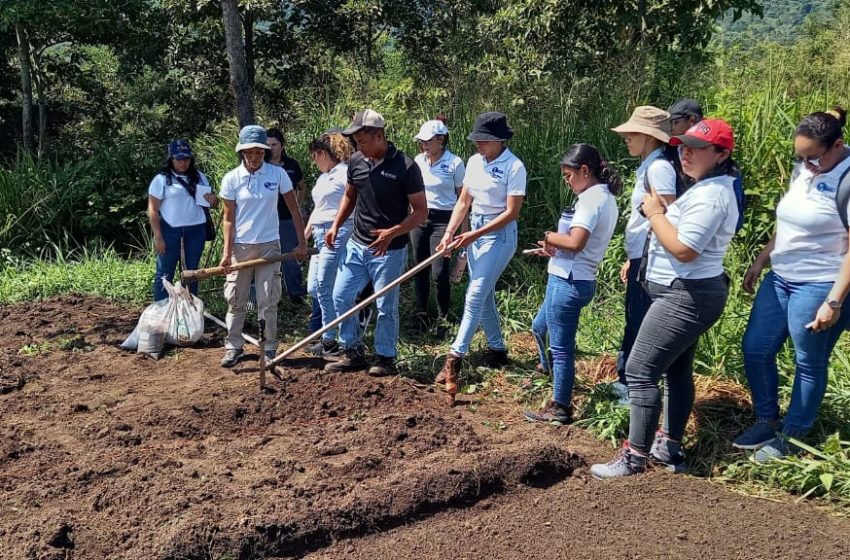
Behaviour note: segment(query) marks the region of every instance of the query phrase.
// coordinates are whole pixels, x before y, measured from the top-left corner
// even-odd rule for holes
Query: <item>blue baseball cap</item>
[[[239,136],[239,141],[235,149],[237,153],[243,150],[253,148],[262,148],[270,151],[270,147],[267,144],[267,133],[264,127],[257,125],[247,125],[241,129]]]
[[[191,159],[193,155],[189,142],[185,140],[174,139],[168,144],[168,158],[179,160],[187,159]]]

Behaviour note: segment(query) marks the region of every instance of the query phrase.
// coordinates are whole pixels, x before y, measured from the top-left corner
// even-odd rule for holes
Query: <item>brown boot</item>
[[[455,398],[458,388],[458,378],[462,364],[462,357],[448,353],[443,367],[438,375],[437,379],[443,378],[445,385],[445,390],[448,396],[447,401],[450,406],[454,405]]]

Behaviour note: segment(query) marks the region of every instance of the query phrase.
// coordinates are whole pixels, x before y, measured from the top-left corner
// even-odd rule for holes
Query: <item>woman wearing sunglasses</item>
[[[752,396],[757,422],[734,440],[733,447],[756,451],[754,458],[761,462],[785,456],[794,450],[788,439],[804,437],[813,426],[826,389],[830,354],[850,318],[845,299],[850,288],[850,260],[848,256],[848,228],[843,224],[836,201],[839,184],[850,168],[850,148],[844,145],[842,131],[846,121],[846,111],[837,107],[827,112],[816,112],[805,117],[795,129],[794,146],[798,159],[788,190],[776,208],[777,221],[775,234],[758,256],[744,277],[743,288],[752,294],[763,269],[770,263],[772,269],[761,282],[751,312],[743,341],[744,364]],[[777,354],[790,336],[795,350],[795,373],[790,403],[783,421],[779,418]]]

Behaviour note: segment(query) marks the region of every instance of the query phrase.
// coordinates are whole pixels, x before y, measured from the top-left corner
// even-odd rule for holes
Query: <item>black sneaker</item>
[[[332,357],[337,357],[341,356],[342,352],[341,348],[336,340],[328,340],[322,339],[308,346],[308,353],[314,356],[327,358]]]
[[[372,367],[367,371],[368,375],[375,377],[384,377],[397,375],[397,372],[395,364],[395,358],[377,355],[376,354]]]
[[[555,401],[551,401],[544,407],[537,411],[533,411],[527,410],[522,413],[524,417],[528,422],[543,423],[547,423],[560,426],[571,424],[573,421],[573,416],[572,407],[564,407]]]
[[[508,350],[506,349],[496,349],[487,347],[484,352],[484,362],[487,367],[492,369],[503,367],[509,365]]]
[[[222,359],[220,363],[221,366],[227,368],[232,368],[243,358],[244,354],[244,350],[241,348],[231,348],[226,350],[225,356]]]
[[[329,372],[344,372],[364,370],[367,366],[365,355],[362,347],[355,347],[344,350],[341,357],[338,361],[329,363],[324,367],[324,371]]]

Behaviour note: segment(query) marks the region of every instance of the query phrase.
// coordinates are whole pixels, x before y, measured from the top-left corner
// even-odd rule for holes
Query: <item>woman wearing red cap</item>
[[[829,358],[838,338],[850,322],[850,310],[846,295],[850,289],[850,255],[848,249],[847,198],[842,196],[850,182],[850,151],[841,137],[847,114],[837,107],[827,112],[817,112],[804,117],[795,131],[794,146],[799,162],[792,175],[789,188],[776,208],[777,223],[775,234],[745,275],[743,289],[752,294],[763,268],[770,262],[772,269],[763,279],[757,293],[743,340],[744,365],[752,395],[756,423],[735,439],[733,447],[755,451],[754,459],[760,462],[784,457],[795,450],[788,438],[802,438],[812,429],[827,387]],[[776,358],[789,336],[795,349],[795,370],[790,402],[784,419],[780,422],[779,381]]]
[[[720,318],[728,296],[728,280],[723,267],[724,256],[735,231],[738,213],[733,184],[736,170],[730,156],[734,146],[732,128],[720,119],[706,119],[691,127],[685,134],[671,138],[671,145],[680,146],[682,169],[694,183],[669,207],[654,188],[645,196],[641,209],[651,224],[651,239],[639,280],[644,282],[653,302],[641,325],[626,367],[630,401],[630,419],[629,438],[615,458],[607,464],[592,465],[591,474],[600,480],[644,473],[650,460],[672,472],[681,472],[686,468],[681,441],[694,403],[693,360],[699,338]],[[656,433],[662,406],[659,382],[666,371],[664,409],[666,429]]]

